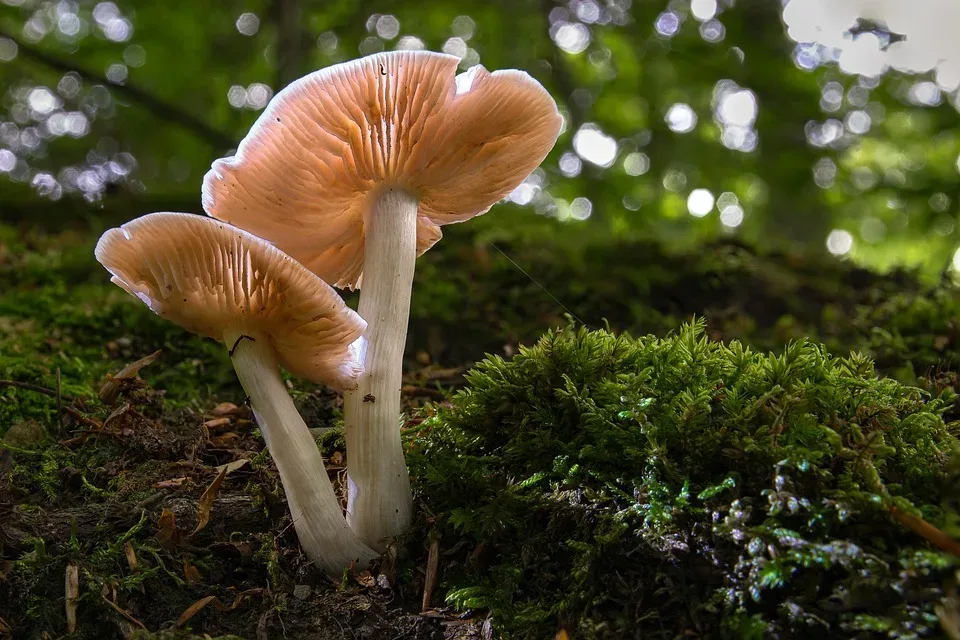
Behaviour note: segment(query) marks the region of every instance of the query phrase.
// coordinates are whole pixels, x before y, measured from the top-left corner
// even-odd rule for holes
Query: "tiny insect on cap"
[[[344,303],[336,291],[304,267],[267,242],[229,224],[193,214],[159,212],[146,215],[104,233],[94,250],[98,260],[112,275],[113,282],[143,302],[157,314],[197,334],[223,342],[227,332],[262,336],[269,340],[281,365],[298,377],[344,389],[354,388],[362,369],[362,336],[367,323]]]
[[[363,268],[364,222],[372,198],[383,187],[404,189],[418,199],[417,254],[422,254],[441,238],[440,226],[469,219],[484,212],[518,186],[540,164],[556,142],[563,122],[554,100],[544,88],[523,71],[505,70],[491,73],[479,65],[457,76],[458,57],[438,53],[402,51],[378,54],[326,68],[299,79],[277,94],[240,144],[236,156],[217,160],[203,180],[203,207],[209,215],[235,224],[271,241],[327,281],[342,287],[356,288]]]

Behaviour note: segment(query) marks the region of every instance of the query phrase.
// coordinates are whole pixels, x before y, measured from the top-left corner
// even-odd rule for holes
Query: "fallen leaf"
[[[942,599],[940,603],[935,607],[935,611],[940,621],[941,626],[946,633],[946,637],[952,640],[960,640],[960,604],[956,597]]]
[[[204,422],[202,425],[208,429],[215,429],[229,425],[230,425],[231,421],[229,417],[223,417],[219,418],[215,418]]]
[[[158,521],[158,531],[155,537],[160,544],[166,548],[173,547],[181,543],[181,536],[177,527],[174,512],[164,508]]]
[[[891,505],[889,509],[891,514],[898,522],[918,535],[923,537],[941,549],[960,558],[960,541],[954,540],[943,531],[925,520]]]
[[[227,432],[211,440],[211,444],[214,448],[227,449],[234,448],[240,437],[237,433],[230,431],[232,432]]]
[[[124,618],[131,623],[142,629],[146,629],[146,626],[141,622],[135,618],[129,613],[120,607],[114,602],[107,598],[102,596],[103,601],[106,603]]]
[[[112,411],[102,423],[103,428],[105,428],[112,422],[120,418],[132,409],[131,403],[124,403]]]
[[[151,488],[177,488],[181,486],[187,479],[186,477],[179,477],[158,482],[153,484]]]
[[[233,403],[227,402],[222,402],[217,405],[211,412],[214,416],[225,416],[232,415],[239,407]]]
[[[430,543],[426,568],[426,572],[422,602],[422,611],[430,610],[430,603],[438,572],[439,558],[439,538],[433,538]]]
[[[202,495],[199,501],[196,527],[190,535],[193,536],[205,527],[209,521],[211,508],[227,473],[226,467],[222,467],[219,472],[218,475]]]
[[[65,592],[66,600],[65,604],[67,627],[68,633],[73,633],[76,629],[77,600],[79,596],[78,567],[71,562],[67,564],[65,574]]]
[[[382,556],[381,565],[379,569],[380,575],[384,577],[390,584],[394,584],[396,580],[397,548],[396,543],[392,542],[388,546]]]
[[[243,459],[239,459],[223,465],[219,465],[213,468],[219,473],[223,472],[227,474],[240,469],[249,464],[250,460],[245,458]]]
[[[244,418],[249,416],[249,408],[245,406],[238,406],[229,402],[224,402],[217,405],[211,412],[211,414],[217,417],[239,417]]]
[[[132,572],[136,572],[138,569],[138,560],[134,549],[131,542],[127,541],[123,546],[125,555],[129,568]]]
[[[363,586],[369,588],[376,586],[376,581],[375,579],[369,570],[365,570],[357,574],[355,578],[358,583]]]
[[[195,602],[182,613],[173,626],[179,627],[183,625],[209,604],[215,600],[218,600],[216,596],[210,595],[212,596],[207,596]]]
[[[122,381],[134,378],[138,374],[140,370],[154,362],[162,352],[159,350],[152,354],[128,365],[115,374],[107,374],[106,380],[98,393],[102,402],[109,405],[113,404],[116,400],[120,390]]]
[[[256,588],[245,591],[237,595],[232,604],[228,606],[221,603],[216,596],[213,595],[202,598],[194,603],[183,612],[174,624],[174,627],[181,627],[209,604],[213,603],[216,608],[220,611],[226,612],[233,611],[249,596],[261,594],[263,589]]]
[[[185,556],[183,556],[183,565],[185,580],[190,584],[194,584],[202,581],[202,577],[198,569],[190,563],[189,559]]]

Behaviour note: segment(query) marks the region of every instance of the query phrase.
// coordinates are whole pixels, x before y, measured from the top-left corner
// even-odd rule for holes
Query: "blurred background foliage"
[[[550,157],[483,225],[529,220],[584,236],[650,237],[680,247],[734,235],[753,245],[842,255],[879,269],[906,263],[935,278],[960,267],[957,218],[960,154],[957,88],[960,83],[960,9],[948,0],[787,0],[379,0],[247,0],[212,3],[111,0],[0,0],[0,209],[4,220],[56,226],[71,218],[113,223],[155,210],[200,211],[199,182],[213,159],[230,153],[274,93],[292,79],[318,68],[382,50],[421,48],[460,55],[463,70],[478,62],[490,69],[517,68],[528,71],[555,95],[565,117],[565,130]]]

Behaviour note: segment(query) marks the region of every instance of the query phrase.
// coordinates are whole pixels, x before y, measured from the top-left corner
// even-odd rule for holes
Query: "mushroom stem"
[[[411,293],[416,257],[418,201],[412,194],[396,188],[385,188],[376,195],[364,221],[365,239],[362,284],[358,313],[367,321],[364,372],[360,377],[358,388],[344,394],[345,435],[347,448],[348,488],[347,520],[351,527],[366,544],[382,552],[391,538],[404,532],[411,522],[412,498],[400,435],[400,392],[402,381],[402,361],[406,339]]]
[[[232,348],[232,361],[239,380],[249,398],[255,417],[279,472],[297,536],[304,551],[321,569],[337,577],[354,562],[360,568],[375,559],[377,554],[361,542],[346,523],[326,472],[320,451],[282,382],[272,346],[266,336],[248,336],[234,333],[224,335],[225,344]]]

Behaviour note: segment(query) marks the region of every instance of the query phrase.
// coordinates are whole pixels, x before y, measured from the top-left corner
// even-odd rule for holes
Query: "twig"
[[[0,387],[7,386],[18,388],[43,394],[51,397],[58,398],[58,391],[40,386],[22,382],[10,380],[0,380]],[[71,407],[62,407],[62,410],[76,419],[80,422],[101,430],[102,426],[99,422],[85,416]],[[58,409],[60,408],[60,404],[58,400]]]
[[[87,417],[71,407],[68,406],[63,408],[65,412],[82,423],[100,430],[103,428],[101,423],[97,422],[97,421]]]
[[[894,518],[901,524],[943,550],[960,558],[960,543],[953,539],[941,530],[920,517],[913,515],[901,510],[894,506],[890,506],[890,512]]]
[[[300,519],[298,518],[290,520],[292,521],[284,527],[274,538],[274,543],[276,543],[286,532],[288,530],[296,524],[294,523]]]
[[[79,597],[79,580],[78,566],[72,562],[69,562],[66,568],[64,581],[65,587],[65,612],[67,623],[67,630],[70,635],[76,631],[77,618],[77,601]]]
[[[60,367],[57,367],[56,372],[56,397],[58,417],[58,423],[59,433],[62,435],[64,431],[63,410],[62,404],[61,383],[61,371]]]
[[[439,538],[433,538],[430,543],[426,569],[426,573],[422,603],[422,612],[426,612],[430,607],[430,603],[435,584],[438,571],[439,557]]]
[[[128,83],[118,83],[89,70],[61,60],[29,45],[5,30],[0,28],[0,35],[13,41],[24,56],[62,73],[76,73],[91,82],[106,85],[133,100],[161,119],[178,125],[218,148],[232,148],[235,144],[232,137],[214,129],[196,117],[179,109]]]
[[[104,436],[108,436],[122,442],[124,440],[123,436],[116,432],[105,430],[99,428],[81,431],[79,436],[65,440],[60,441],[61,446],[71,446],[75,444],[79,444],[84,442],[91,437]]]
[[[404,385],[401,389],[401,393],[404,395],[413,397],[422,396],[435,399],[446,399],[447,396],[441,390],[427,387],[422,387],[411,385]]]
[[[44,394],[53,397],[57,397],[57,391],[44,387],[28,383],[10,380],[0,380],[0,387],[7,386],[15,387]]]
[[[129,622],[140,628],[145,630],[147,629],[145,625],[116,604],[104,596],[101,596],[104,602],[105,602]]]
[[[158,491],[158,492],[150,495],[139,502],[132,507],[131,512],[141,511],[159,501],[165,495],[163,491]]]

